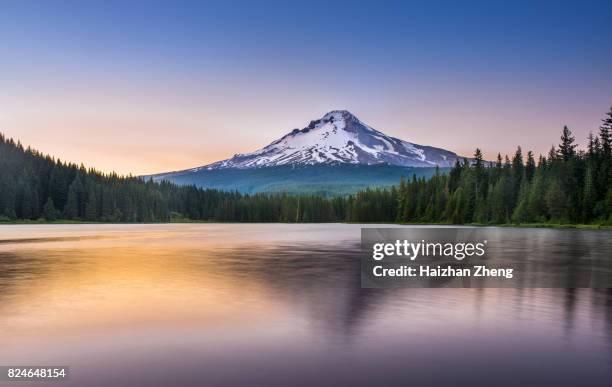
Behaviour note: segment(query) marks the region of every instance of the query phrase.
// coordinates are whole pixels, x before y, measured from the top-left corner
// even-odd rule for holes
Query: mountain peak
[[[232,158],[194,169],[196,171],[202,168],[211,169],[236,168],[250,168],[285,165],[344,164],[385,164],[408,167],[451,167],[458,157],[455,153],[437,148],[418,145],[385,135],[362,122],[348,110],[332,110],[319,119],[313,120],[304,129],[295,129],[267,146],[251,153],[236,155]]]
[[[356,120],[358,121],[357,117],[347,110],[332,110],[324,115],[321,120],[334,120],[345,119],[345,120],[349,119]]]

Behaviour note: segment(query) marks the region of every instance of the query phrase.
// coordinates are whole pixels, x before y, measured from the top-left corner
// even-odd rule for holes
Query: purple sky
[[[575,2],[429,2],[419,5],[408,2],[257,2],[180,2],[48,2],[7,1],[0,16],[0,131],[44,152],[106,171],[140,174],[181,169],[201,165],[262,147],[294,128],[301,128],[330,110],[345,108],[378,130],[415,143],[445,148],[469,156],[478,145],[490,160],[498,153],[512,153],[519,143],[525,149],[544,154],[558,139],[562,126],[569,125],[582,145],[590,129],[595,131],[612,102],[612,5],[609,1]]]

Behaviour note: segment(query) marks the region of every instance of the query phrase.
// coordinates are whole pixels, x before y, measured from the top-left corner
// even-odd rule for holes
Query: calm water
[[[611,290],[561,289],[360,289],[359,225],[206,225],[102,225],[0,226],[0,365],[70,365],[71,380],[55,385],[92,386],[260,386],[470,385],[498,386],[503,385],[609,385],[612,375],[612,294]],[[492,237],[501,235],[518,252],[547,244],[576,246],[576,242],[609,249],[612,233],[603,231],[524,229],[491,229]],[[25,386],[31,383],[21,382],[12,385]]]

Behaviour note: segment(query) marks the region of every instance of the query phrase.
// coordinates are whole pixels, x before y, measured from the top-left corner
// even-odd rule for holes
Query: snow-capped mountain
[[[326,114],[320,119],[313,121],[303,129],[295,129],[267,146],[252,153],[238,154],[231,158],[200,167],[179,171],[156,174],[143,177],[157,181],[168,181],[181,185],[194,185],[199,187],[246,193],[266,192],[271,193],[306,193],[328,195],[341,195],[353,193],[369,187],[385,187],[397,184],[401,178],[423,177],[428,179],[437,171],[432,167],[451,168],[459,156],[452,152],[443,149],[419,145],[388,136],[362,122],[348,111],[336,110]]]
[[[443,149],[419,145],[386,135],[362,122],[347,110],[335,110],[326,114],[320,119],[313,121],[303,129],[295,129],[267,146],[251,153],[237,154],[231,158],[190,170],[196,172],[203,169],[210,170],[232,168],[242,169],[288,165],[349,164],[373,165],[378,164],[406,167],[452,167],[459,155]]]

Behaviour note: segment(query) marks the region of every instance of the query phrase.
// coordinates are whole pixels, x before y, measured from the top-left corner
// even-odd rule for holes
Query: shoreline
[[[68,225],[73,224],[77,225],[92,224],[108,225],[141,224],[240,224],[342,224],[377,224],[407,226],[460,226],[483,227],[520,228],[539,228],[562,229],[604,230],[612,230],[612,225],[589,224],[531,223],[511,224],[513,223],[497,224],[485,224],[475,223],[461,224],[439,223],[397,223],[375,222],[228,222],[216,221],[186,220],[163,222],[102,222],[86,221],[64,220],[51,221],[41,220],[16,220],[12,221],[0,221],[0,226],[17,225]]]

